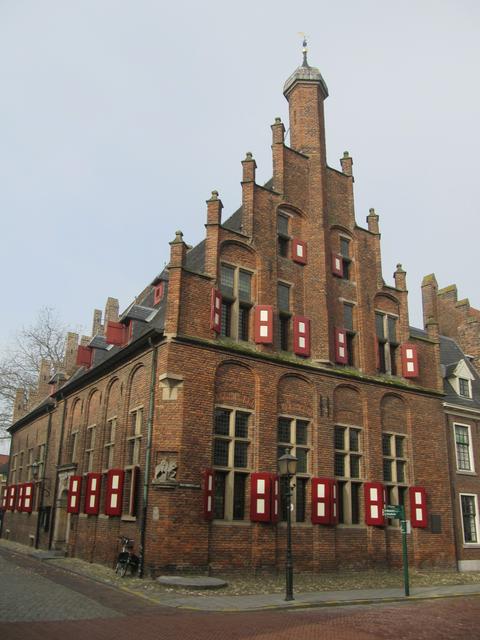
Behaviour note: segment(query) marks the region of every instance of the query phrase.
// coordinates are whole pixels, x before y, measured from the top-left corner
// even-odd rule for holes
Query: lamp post
[[[278,459],[278,466],[280,475],[287,478],[287,490],[286,494],[287,508],[287,536],[286,559],[286,593],[285,600],[288,601],[294,600],[293,591],[293,563],[292,550],[291,527],[291,478],[296,474],[297,464],[297,458],[290,453],[290,448],[286,448],[285,454]]]

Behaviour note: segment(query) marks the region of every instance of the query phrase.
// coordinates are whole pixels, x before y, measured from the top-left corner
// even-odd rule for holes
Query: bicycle
[[[122,550],[118,555],[115,569],[115,573],[121,575],[119,576],[124,577],[129,569],[132,576],[138,569],[139,563],[139,557],[132,552],[134,540],[124,536],[120,536],[119,539],[121,542]]]

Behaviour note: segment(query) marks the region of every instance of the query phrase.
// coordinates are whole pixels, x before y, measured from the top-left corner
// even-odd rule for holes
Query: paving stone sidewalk
[[[54,553],[37,550],[0,539],[0,548],[48,562],[66,571],[77,574],[141,597],[155,604],[177,608],[210,611],[239,611],[284,608],[296,608],[318,606],[327,606],[405,600],[401,571],[378,571],[325,574],[318,576],[300,574],[295,576],[295,601],[285,603],[283,576],[226,577],[229,586],[218,591],[208,591],[181,589],[164,586],[153,580],[131,577],[119,578],[111,568],[74,558],[59,557]],[[418,599],[475,595],[480,596],[480,572],[471,573],[445,572],[413,572],[410,591],[410,600]]]

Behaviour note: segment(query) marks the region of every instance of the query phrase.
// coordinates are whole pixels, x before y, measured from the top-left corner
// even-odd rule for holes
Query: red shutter
[[[409,488],[410,504],[410,514],[412,527],[425,528],[427,527],[427,496],[425,488],[413,486]]]
[[[292,241],[292,260],[300,264],[307,264],[307,243],[299,239],[293,238]]]
[[[311,520],[313,524],[324,524],[328,525],[337,523],[338,519],[337,506],[337,484],[336,480],[328,478],[312,478],[312,501]]]
[[[105,339],[107,343],[112,344],[118,346],[122,346],[127,342],[126,328],[123,324],[118,322],[108,321],[105,334]]]
[[[294,353],[298,355],[310,356],[310,319],[302,316],[293,316]]]
[[[158,304],[162,299],[163,298],[164,290],[164,282],[162,281],[156,285],[154,289],[154,305]]]
[[[107,481],[104,511],[106,515],[113,516],[120,516],[122,513],[122,504],[124,484],[124,471],[120,469],[110,469],[107,474]]]
[[[338,363],[344,364],[348,363],[347,338],[346,330],[337,328],[334,329],[335,343],[335,361]]]
[[[17,486],[17,493],[16,510],[22,513],[23,509],[24,486],[24,484],[20,484],[18,485]]]
[[[82,476],[71,476],[69,480],[69,487],[67,497],[67,513],[79,513],[80,507],[80,501],[82,481]]]
[[[336,254],[332,254],[332,271],[333,275],[340,277],[343,277],[343,259],[341,255]]]
[[[84,512],[90,515],[97,515],[99,511],[101,483],[102,474],[98,473],[87,473],[87,479]]]
[[[375,482],[364,483],[365,515],[365,521],[367,525],[376,526],[385,526],[385,519],[383,513],[385,502],[384,489],[383,484]]]
[[[258,522],[271,522],[271,509],[272,477],[270,473],[251,473],[251,492],[250,515],[251,521]]]
[[[16,501],[16,496],[17,486],[15,485],[10,485],[9,487],[9,491],[7,501],[7,510],[11,511],[15,511]]]
[[[401,346],[402,374],[404,378],[413,378],[418,377],[419,373],[417,347],[414,345],[406,343]]]
[[[271,344],[273,341],[273,308],[269,305],[259,305],[255,307],[255,343]]]
[[[271,523],[277,523],[279,519],[279,508],[280,504],[279,493],[279,476],[275,474],[271,474]]]
[[[222,296],[220,292],[216,289],[212,289],[211,294],[211,311],[210,328],[219,334],[221,331],[221,312]]]
[[[93,351],[90,347],[86,346],[79,345],[77,350],[77,354],[76,363],[79,366],[83,366],[87,368],[91,368]]]
[[[211,469],[207,469],[204,471],[203,484],[204,493],[203,497],[204,501],[204,516],[206,520],[212,520],[214,517],[214,473]]]
[[[6,511],[7,507],[7,498],[9,486],[5,485],[2,490],[2,494],[0,502],[0,511]]]
[[[30,482],[24,484],[23,496],[23,511],[28,513],[32,512],[33,506],[33,500],[34,484]]]

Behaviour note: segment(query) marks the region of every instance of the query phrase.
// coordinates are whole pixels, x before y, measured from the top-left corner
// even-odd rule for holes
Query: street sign
[[[402,507],[399,505],[386,505],[384,509],[384,516],[389,519],[400,519],[402,515]]]

